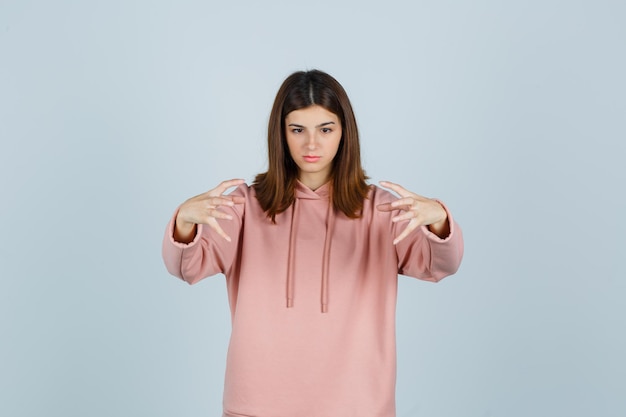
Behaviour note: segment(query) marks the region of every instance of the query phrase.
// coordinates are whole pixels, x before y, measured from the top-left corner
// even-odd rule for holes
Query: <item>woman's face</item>
[[[329,180],[332,167],[332,162],[337,152],[342,136],[341,123],[337,115],[318,105],[313,105],[308,107],[290,112],[285,119],[286,138],[291,156],[299,168],[299,180],[314,191]]]

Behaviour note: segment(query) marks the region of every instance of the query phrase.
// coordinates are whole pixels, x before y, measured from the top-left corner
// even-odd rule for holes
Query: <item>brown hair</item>
[[[269,162],[268,171],[257,175],[252,186],[256,189],[257,198],[261,206],[274,223],[276,215],[286,210],[295,201],[295,187],[298,176],[298,168],[291,156],[287,144],[285,132],[285,118],[290,112],[314,105],[318,105],[335,114],[339,118],[342,128],[342,138],[336,155],[333,161],[331,174],[332,186],[331,200],[335,210],[340,211],[350,218],[357,218],[361,216],[364,201],[368,192],[367,178],[361,164],[358,131],[355,117],[348,97],[342,86],[331,76],[319,70],[295,72],[286,79],[279,89],[273,105],[268,124],[268,156]]]

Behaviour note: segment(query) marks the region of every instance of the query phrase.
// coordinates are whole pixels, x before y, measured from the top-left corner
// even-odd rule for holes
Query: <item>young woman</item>
[[[398,193],[399,199],[384,189],[368,184],[361,165],[357,125],[348,97],[340,84],[328,74],[315,70],[293,73],[280,87],[270,116],[268,134],[269,167],[249,186],[242,180],[230,180],[183,203],[169,222],[163,244],[163,257],[169,272],[191,284],[220,272],[226,276],[232,321],[232,331],[228,353],[223,405],[224,417],[395,417],[395,382],[396,374],[395,317],[398,273],[434,282],[457,271],[464,251],[461,231],[442,202],[415,194],[394,183],[381,182],[382,186]],[[238,187],[229,195],[224,194],[230,187]]]

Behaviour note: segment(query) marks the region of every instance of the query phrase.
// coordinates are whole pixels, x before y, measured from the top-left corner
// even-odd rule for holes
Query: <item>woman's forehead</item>
[[[316,126],[323,123],[332,122],[339,122],[339,118],[335,113],[331,112],[323,107],[318,105],[313,105],[308,107],[292,111],[285,116],[285,121],[290,123],[291,122],[303,125],[309,125]]]

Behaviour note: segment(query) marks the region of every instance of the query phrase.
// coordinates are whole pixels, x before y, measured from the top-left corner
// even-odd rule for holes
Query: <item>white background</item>
[[[462,417],[621,417],[626,415],[626,309],[625,224],[626,7],[622,1],[336,1],[55,1],[1,0],[0,5],[0,279],[0,416],[220,416],[224,364],[230,326],[224,279],[219,275],[192,287],[166,274],[159,252],[165,224],[179,203],[233,176],[251,179],[265,168],[265,130],[271,104],[281,81],[294,70],[320,68],[343,83],[354,105],[361,132],[364,165],[373,182],[388,178],[418,193],[446,200],[465,233],[465,261],[457,274],[436,285],[400,277],[398,313],[398,417]]]

